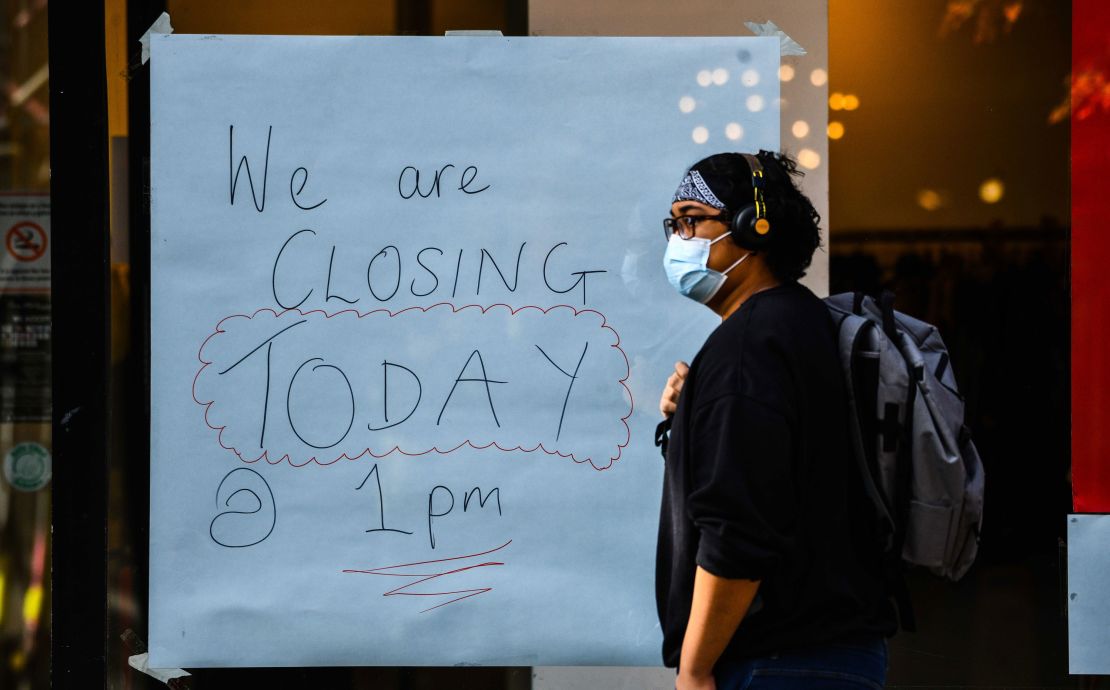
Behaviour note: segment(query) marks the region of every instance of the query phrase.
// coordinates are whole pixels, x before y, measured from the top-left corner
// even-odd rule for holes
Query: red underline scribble
[[[345,569],[341,572],[348,574],[365,574],[381,576],[414,578],[409,582],[384,593],[383,597],[400,596],[439,597],[461,595],[421,611],[423,613],[491,591],[493,587],[484,587],[444,591],[426,592],[411,592],[406,590],[438,578],[481,568],[506,565],[500,561],[488,561],[454,568],[439,572],[386,572],[409,568],[439,564],[486,556],[505,548],[512,543],[511,539],[500,546],[483,552],[441,559],[409,563],[370,569]],[[434,570],[434,568],[420,568],[420,570]]]

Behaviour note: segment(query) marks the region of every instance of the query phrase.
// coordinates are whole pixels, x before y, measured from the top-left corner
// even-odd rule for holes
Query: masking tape
[[[150,668],[148,665],[148,653],[133,655],[128,658],[128,662],[131,667],[162,682],[167,683],[173,679],[191,676],[188,672],[182,669],[176,668],[162,669]]]
[[[142,47],[141,60],[142,64],[146,64],[149,60],[150,56],[150,38],[152,34],[170,34],[174,32],[168,12],[162,12],[159,16],[142,36],[139,40]]]
[[[778,27],[773,21],[769,20],[761,24],[756,22],[745,22],[745,26],[757,36],[778,37],[780,41],[780,55],[785,56],[799,56],[806,55],[807,51]]]

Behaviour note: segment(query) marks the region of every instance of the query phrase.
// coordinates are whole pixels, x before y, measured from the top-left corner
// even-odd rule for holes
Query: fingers
[[[675,371],[668,377],[665,388],[660,399],[660,411],[663,417],[668,417],[674,414],[682,387],[689,372],[689,366],[684,362],[680,361],[675,363]]]
[[[676,409],[676,403],[675,401],[665,398],[660,403],[660,411],[663,416],[666,417],[673,415]]]
[[[672,415],[676,408],[678,394],[669,380],[661,396],[659,406],[660,411],[663,417],[668,417]]]
[[[668,387],[673,387],[680,390],[689,372],[689,366],[684,362],[680,361],[675,363],[675,370],[669,377],[667,383]]]

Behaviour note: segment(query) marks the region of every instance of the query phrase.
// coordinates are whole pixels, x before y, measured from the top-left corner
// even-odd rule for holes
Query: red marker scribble
[[[386,597],[398,596],[439,597],[459,595],[454,598],[421,611],[423,613],[491,591],[493,587],[488,587],[428,592],[404,591],[435,579],[482,568],[506,565],[500,561],[488,561],[466,565],[436,572],[388,572],[417,567],[420,571],[433,570],[422,566],[427,566],[483,557],[504,549],[512,543],[511,539],[500,546],[483,552],[441,559],[409,563],[370,569],[344,569],[342,573],[353,574],[365,574],[381,576],[411,578],[410,582],[386,592],[381,596]]]
[[[445,455],[464,448],[483,450],[492,448],[504,452],[537,452],[568,459],[579,464],[588,464],[596,470],[605,470],[612,467],[630,441],[629,419],[634,412],[634,401],[627,383],[630,373],[628,358],[621,346],[620,335],[607,321],[603,313],[590,309],[579,309],[569,305],[557,305],[546,308],[530,305],[515,308],[501,303],[484,306],[473,304],[458,306],[443,301],[426,307],[414,306],[395,311],[379,309],[364,312],[348,309],[330,313],[321,310],[302,311],[297,308],[278,312],[267,307],[250,314],[236,314],[221,319],[213,332],[201,344],[197,356],[202,365],[194,377],[192,388],[193,401],[204,407],[204,420],[206,425],[217,432],[217,442],[223,448],[234,453],[242,462],[253,463],[263,459],[270,464],[286,462],[297,468],[310,464],[329,465],[343,459],[355,460],[366,455],[378,459],[396,452],[406,456],[417,457],[433,453]],[[225,324],[237,319],[251,319],[267,314],[275,320],[287,315],[306,317],[318,315],[327,320],[346,315],[360,319],[383,314],[392,319],[408,312],[426,312],[448,307],[454,315],[474,308],[484,314],[495,309],[507,309],[511,317],[532,309],[545,315],[555,310],[570,310],[574,317],[589,314],[601,318],[600,328],[611,332],[614,342],[608,346],[619,355],[623,364],[621,377],[616,381],[627,397],[627,412],[618,419],[623,428],[622,440],[613,444],[615,452],[606,457],[585,456],[548,447],[542,441],[531,445],[502,445],[495,441],[476,443],[469,438],[445,447],[403,448],[399,445],[375,450],[364,444],[331,456],[319,457],[315,453],[303,460],[288,452],[271,453],[270,449],[250,450],[233,441],[225,441],[224,434],[229,424],[211,417],[216,400],[214,396],[206,396],[197,390],[202,377],[214,373],[208,371],[214,360],[205,357],[205,350],[213,340],[226,333],[228,328]]]

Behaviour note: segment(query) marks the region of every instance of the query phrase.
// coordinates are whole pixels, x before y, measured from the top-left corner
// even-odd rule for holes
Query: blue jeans
[[[887,667],[887,641],[881,635],[849,642],[838,642],[797,649],[765,657],[718,663],[714,673],[718,690],[775,690],[798,689],[831,690],[881,690],[885,683]]]

